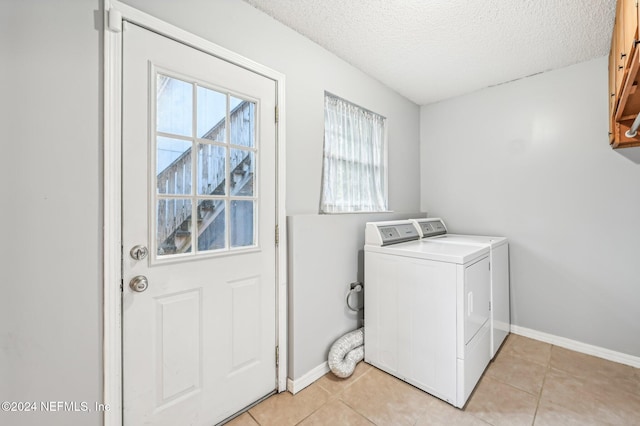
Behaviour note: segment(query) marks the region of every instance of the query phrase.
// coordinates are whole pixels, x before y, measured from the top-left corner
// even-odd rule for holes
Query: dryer
[[[453,234],[448,233],[446,226],[441,218],[410,219],[415,225],[423,241],[434,241],[453,244],[472,245],[489,248],[490,252],[491,310],[490,314],[491,328],[491,358],[493,359],[498,350],[510,332],[510,292],[508,239],[504,237],[499,237]]]
[[[412,222],[408,221],[371,222],[366,224],[365,237],[365,331],[365,361],[459,408],[463,407],[490,360],[490,335],[489,304],[490,295],[489,248],[475,245],[450,244],[421,240],[418,231]]]

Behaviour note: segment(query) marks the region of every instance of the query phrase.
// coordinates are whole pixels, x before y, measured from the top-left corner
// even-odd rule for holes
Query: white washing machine
[[[489,301],[490,297],[489,248],[471,245],[445,244],[434,241],[420,240],[420,236],[412,221],[367,222],[365,237],[365,361],[459,408],[463,407],[490,360],[490,338]]]
[[[419,219],[412,219],[424,241],[435,241],[446,243],[468,245],[474,245],[490,248],[491,310],[490,314],[491,328],[491,354],[492,359],[510,332],[510,293],[508,240],[504,237],[497,237],[453,234],[449,234],[443,221],[439,218],[423,218]]]

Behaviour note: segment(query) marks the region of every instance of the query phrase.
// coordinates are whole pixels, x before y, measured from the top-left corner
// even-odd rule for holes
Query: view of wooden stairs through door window
[[[164,224],[158,228],[158,252],[164,255],[184,253],[192,251],[192,209],[187,200],[167,200],[167,207],[158,211],[158,224]],[[198,251],[209,250],[225,247],[225,199],[204,199],[199,202],[197,207]],[[209,144],[197,144],[198,150],[197,167],[201,172],[198,181],[199,193],[203,195],[225,195],[226,162],[225,147]],[[249,150],[227,148],[230,174],[229,191],[233,196],[254,195],[254,152]],[[241,101],[229,113],[230,129],[230,139],[234,145],[253,146],[255,133],[254,112],[255,104],[248,101]],[[158,187],[173,188],[187,176],[191,176],[193,161],[191,147],[157,174]],[[253,230],[253,209],[248,203],[237,203],[233,209],[234,219],[239,229]],[[202,140],[225,141],[226,119],[225,117],[202,136]],[[253,232],[233,232],[230,243],[231,247],[253,245]],[[213,154],[217,149],[222,155]],[[242,222],[246,222],[246,226],[242,226]]]

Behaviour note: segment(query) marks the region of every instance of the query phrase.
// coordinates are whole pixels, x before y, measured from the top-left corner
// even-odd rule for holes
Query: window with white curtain
[[[320,209],[323,213],[380,212],[388,210],[387,202],[386,139],[386,118],[331,94],[325,91],[325,124],[322,187]]]

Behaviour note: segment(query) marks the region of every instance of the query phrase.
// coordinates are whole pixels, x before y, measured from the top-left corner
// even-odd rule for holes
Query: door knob
[[[130,255],[133,259],[137,260],[141,260],[145,258],[148,253],[148,248],[142,245],[135,245],[130,251]]]
[[[129,285],[132,290],[136,292],[144,292],[148,287],[148,281],[146,277],[141,275],[138,275],[131,279]]]

